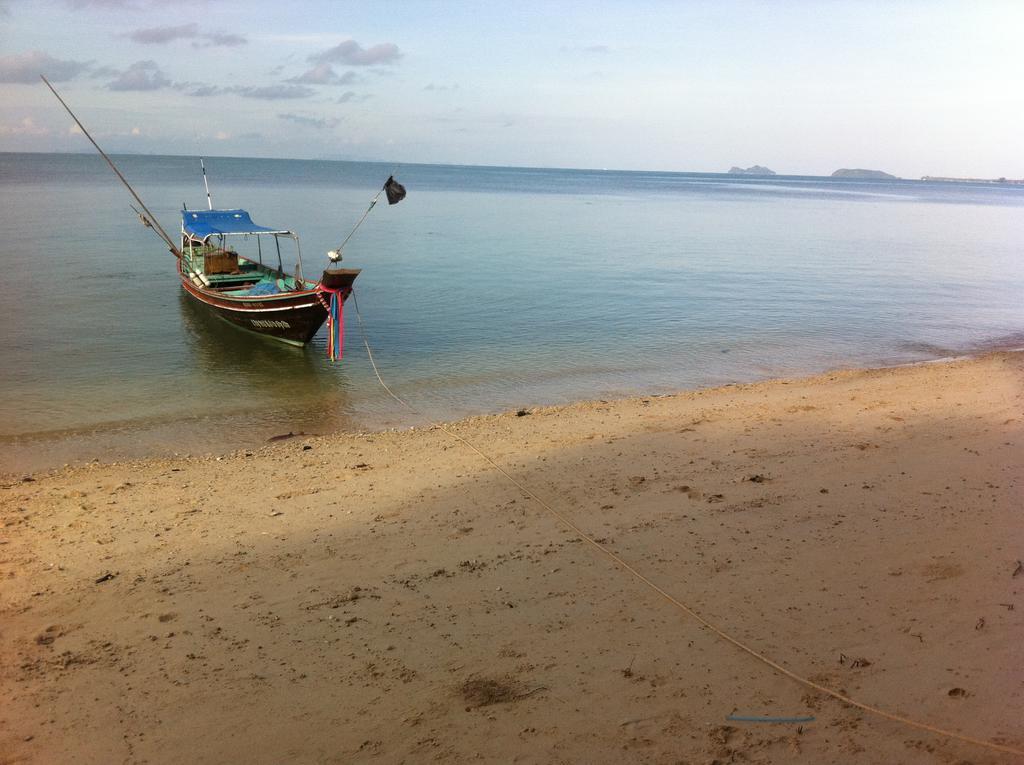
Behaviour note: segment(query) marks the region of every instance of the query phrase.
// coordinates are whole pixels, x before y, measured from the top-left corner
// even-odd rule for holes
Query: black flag
[[[406,189],[391,176],[390,176],[384,185],[384,190],[386,194],[389,205],[394,205],[403,200],[406,195]]]

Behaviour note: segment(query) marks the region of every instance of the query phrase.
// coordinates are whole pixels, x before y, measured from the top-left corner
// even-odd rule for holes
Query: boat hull
[[[182,287],[192,299],[220,317],[239,328],[294,345],[305,345],[313,338],[327,318],[326,304],[330,297],[315,290],[304,290],[257,297],[226,296],[216,291],[198,287],[179,269]],[[343,300],[350,294],[350,287],[340,292]]]

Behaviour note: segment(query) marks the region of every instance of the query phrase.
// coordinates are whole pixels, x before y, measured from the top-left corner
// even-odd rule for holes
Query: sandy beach
[[[294,438],[223,456],[96,464],[5,479],[0,493],[0,639],[3,653],[0,763],[447,762],[612,763],[1005,763],[1015,757],[910,728],[812,692],[712,634],[576,535],[465,445],[437,427],[399,432]],[[890,712],[1010,747],[1024,748],[1024,523],[1024,353],[997,353],[971,359],[882,370],[858,370],[658,397],[596,402],[471,419],[448,425],[600,543],[702,616],[793,672]],[[814,718],[779,724],[727,720],[730,715]]]

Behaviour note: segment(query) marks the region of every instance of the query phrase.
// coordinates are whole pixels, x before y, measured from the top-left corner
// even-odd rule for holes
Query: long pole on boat
[[[208,209],[213,211],[212,200],[210,193],[204,161],[202,157],[200,159],[205,190],[206,192],[208,203]]]
[[[181,253],[172,240],[142,200],[108,156],[100,147],[44,75],[39,75],[43,81],[72,118],[85,136],[93,145],[148,216],[153,228],[168,246],[171,252],[177,257],[181,258]]]

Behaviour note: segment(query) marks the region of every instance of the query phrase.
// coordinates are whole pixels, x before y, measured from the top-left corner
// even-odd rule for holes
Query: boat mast
[[[200,157],[200,161],[202,170],[203,179],[207,197],[208,203],[208,209],[213,210],[212,199],[210,193],[204,161],[202,157]]]
[[[145,204],[108,156],[99,146],[44,75],[39,76],[73,119],[79,128],[100,154],[148,216],[153,228],[168,246],[172,254],[179,258],[181,257],[181,252]]]

